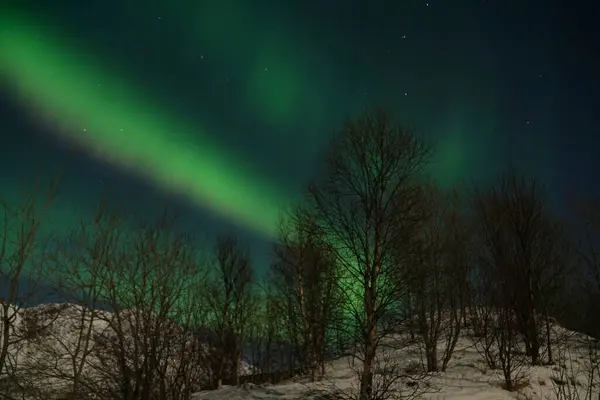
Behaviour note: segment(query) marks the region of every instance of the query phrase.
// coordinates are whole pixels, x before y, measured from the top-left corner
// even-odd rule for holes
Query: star
[[[400,38],[402,39],[406,39],[406,35],[404,35]]]
[[[404,96],[407,96],[407,92],[406,93],[405,91]]]
[[[266,67],[265,66],[264,71],[268,71],[268,68]]]

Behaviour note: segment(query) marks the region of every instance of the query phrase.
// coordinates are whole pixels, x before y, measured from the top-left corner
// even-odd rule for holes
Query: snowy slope
[[[416,393],[416,398],[436,400],[490,400],[511,399],[528,400],[581,399],[596,400],[600,398],[600,380],[596,374],[592,387],[592,398],[586,397],[590,363],[587,345],[589,337],[556,327],[554,334],[568,338],[568,347],[560,355],[561,361],[555,365],[523,368],[524,386],[517,392],[508,392],[502,388],[503,376],[500,370],[490,371],[486,366],[468,334],[463,334],[459,341],[447,371],[431,374],[418,384],[423,389]],[[311,383],[301,379],[276,385],[248,385],[242,388],[226,387],[217,391],[196,393],[194,400],[291,399],[311,399],[346,398],[357,386],[356,372],[350,365],[349,358],[342,358],[329,363],[326,377],[322,383]],[[419,363],[419,353],[417,348],[407,348],[400,350],[385,350],[380,352],[380,358],[393,363],[397,363],[404,369]],[[564,391],[577,389],[580,397],[559,396],[558,391],[561,387]],[[408,399],[413,391],[406,382],[398,387]],[[378,374],[375,379],[385,379],[385,369]],[[336,397],[330,395],[340,391],[346,394]],[[570,385],[561,384],[561,380],[570,380]],[[402,337],[394,337],[391,341],[401,341]]]
[[[68,386],[75,369],[74,362],[79,362],[85,353],[85,358],[81,372],[87,382],[102,385],[106,375],[102,376],[102,371],[106,371],[107,366],[100,361],[107,350],[101,344],[101,339],[110,339],[114,334],[109,323],[114,316],[110,312],[86,309],[74,304],[62,303],[60,304],[43,304],[35,307],[18,309],[12,328],[11,342],[16,341],[9,348],[10,377],[3,375],[0,379],[11,380],[13,376],[29,388],[59,392],[63,387]],[[242,361],[239,374],[243,375],[251,371],[251,367]],[[127,316],[132,310],[123,310],[120,315],[125,320],[123,327],[127,329]],[[169,359],[165,363],[176,365],[178,361]],[[14,308],[9,312],[14,314]],[[91,340],[84,340],[88,336]]]
[[[402,379],[396,388],[408,396],[417,388],[418,398],[455,400],[532,399],[550,400],[587,399],[586,392],[590,387],[595,400],[600,397],[600,381],[597,369],[591,387],[588,383],[590,367],[594,361],[587,352],[590,338],[555,326],[553,333],[554,338],[563,338],[567,344],[556,349],[555,365],[523,368],[524,383],[518,392],[508,392],[502,388],[503,379],[501,370],[490,370],[473,344],[473,336],[466,330],[461,336],[447,371],[431,374],[416,383],[410,379]],[[19,330],[25,328],[29,321],[36,320],[40,325],[49,324],[51,328],[47,334],[33,337],[13,347],[11,355],[17,365],[26,366],[36,365],[47,369],[44,379],[33,378],[35,384],[46,387],[61,386],[61,379],[47,375],[48,368],[69,373],[69,357],[64,357],[65,353],[72,352],[77,343],[78,329],[81,324],[81,308],[71,304],[47,304],[20,311],[15,328]],[[325,379],[319,383],[311,383],[302,378],[275,385],[246,385],[241,388],[225,387],[220,390],[196,393],[193,398],[197,400],[288,399],[326,399],[328,394],[339,392],[350,394],[357,387],[356,370],[348,356],[331,361],[328,365]],[[394,375],[393,368],[404,371],[421,369],[421,354],[418,347],[414,345],[392,350],[388,348],[407,341],[405,336],[397,335],[388,339],[386,348],[381,349],[375,379],[380,382]],[[110,319],[110,313],[103,313],[101,320],[94,320],[92,329],[95,334],[105,333],[109,329],[106,320]],[[560,388],[579,391],[580,397],[556,396]],[[93,366],[97,361],[92,353],[88,363]],[[242,375],[251,369],[245,363],[242,367]]]

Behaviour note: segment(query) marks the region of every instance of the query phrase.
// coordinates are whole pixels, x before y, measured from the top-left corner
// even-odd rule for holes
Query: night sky
[[[541,178],[554,200],[573,192],[597,192],[600,73],[600,31],[596,26],[599,7],[590,2],[471,0],[420,1],[258,0],[22,0],[0,5],[0,105],[1,151],[0,190],[10,199],[37,174],[49,179],[59,170],[64,171],[60,194],[51,216],[53,229],[64,230],[84,217],[101,197],[146,219],[159,214],[165,204],[178,210],[186,228],[204,240],[222,232],[236,231],[249,244],[258,260],[258,268],[264,270],[280,207],[298,198],[303,184],[318,173],[321,153],[332,132],[367,106],[385,106],[400,121],[437,145],[432,175],[445,186],[475,181],[486,182],[510,166]]]

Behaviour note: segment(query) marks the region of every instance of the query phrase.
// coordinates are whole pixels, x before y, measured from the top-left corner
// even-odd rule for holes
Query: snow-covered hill
[[[594,342],[587,336],[566,330],[557,326],[553,332],[554,338],[563,337],[567,346],[557,346],[555,357],[558,361],[554,365],[530,367],[524,366],[520,372],[522,382],[518,391],[512,392],[503,389],[503,378],[501,370],[490,370],[483,361],[482,357],[473,344],[473,339],[469,332],[465,332],[458,341],[454,355],[446,372],[426,374],[419,381],[408,378],[402,379],[398,386],[400,397],[391,396],[387,399],[412,398],[438,400],[495,400],[508,399],[531,400],[537,399],[544,400],[600,400],[599,360],[589,353],[589,344]],[[357,379],[356,368],[352,368],[350,358],[344,357],[329,363],[325,379],[319,383],[311,383],[305,379],[299,379],[275,385],[247,385],[243,387],[225,387],[220,390],[196,393],[192,399],[198,400],[297,399],[343,399],[358,398],[351,393],[357,389]],[[399,350],[382,349],[379,355],[380,362],[375,377],[375,385],[388,382],[394,373],[392,365],[397,365],[399,373],[421,368],[420,356],[417,347],[410,347]],[[405,340],[400,335],[389,339],[392,344]],[[593,367],[595,372],[591,374]]]
[[[74,304],[63,303],[59,304],[43,304],[35,307],[19,309],[16,313],[14,307],[8,311],[12,318],[9,352],[7,362],[0,380],[1,387],[28,393],[27,398],[52,398],[72,389],[75,375],[87,398],[106,398],[101,394],[112,389],[116,391],[122,376],[144,370],[141,366],[152,355],[150,348],[156,349],[153,362],[154,373],[163,374],[162,379],[181,380],[182,374],[188,374],[188,380],[200,384],[206,381],[207,367],[198,364],[202,361],[200,357],[188,358],[187,365],[182,364],[180,354],[187,354],[202,353],[208,347],[192,340],[190,335],[180,331],[175,324],[155,323],[146,315],[141,318],[135,310],[125,310],[116,315],[106,311],[86,309]],[[247,374],[252,368],[243,361],[240,366],[240,375]],[[126,372],[121,370],[118,360],[120,356],[124,356]]]
[[[504,399],[533,400],[596,400],[600,398],[600,361],[598,357],[598,343],[583,335],[555,326],[552,332],[554,348],[556,362],[552,365],[519,368],[520,382],[518,391],[510,392],[503,389],[502,371],[488,368],[474,343],[475,339],[471,330],[464,330],[460,337],[447,371],[428,374],[423,374],[422,357],[419,345],[397,346],[407,341],[408,333],[387,338],[380,350],[375,375],[375,385],[387,384],[398,375],[403,377],[390,384],[407,398],[462,400],[470,399],[481,400]],[[10,347],[11,376],[0,376],[0,382],[5,386],[5,381],[16,377],[33,395],[26,398],[51,398],[71,385],[74,372],[81,374],[81,380],[90,391],[99,393],[110,385],[111,376],[118,368],[112,361],[107,344],[116,334],[111,326],[114,315],[107,312],[86,310],[72,304],[45,304],[36,307],[20,310],[15,321],[14,328],[20,340]],[[307,399],[346,398],[356,389],[358,361],[354,366],[350,357],[343,357],[328,363],[325,379],[318,383],[310,383],[305,377],[275,385],[245,385],[241,388],[227,387],[214,391],[198,392],[191,397],[197,400],[288,399]],[[165,351],[161,359],[166,373],[180,372],[176,352]],[[172,340],[173,334],[162,329],[164,340],[171,340],[164,348],[174,347],[190,352],[198,350]],[[128,363],[135,363],[136,357],[128,341]],[[121,317],[134,321],[134,309],[121,313]],[[252,369],[249,365],[242,363],[241,372],[242,376]],[[596,353],[590,352],[590,345],[596,346]],[[194,379],[201,380],[201,376],[195,374]],[[104,398],[88,395],[84,398]],[[133,331],[133,326],[123,325]]]

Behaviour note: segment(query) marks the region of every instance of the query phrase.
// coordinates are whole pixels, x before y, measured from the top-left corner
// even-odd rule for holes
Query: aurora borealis
[[[591,94],[598,92],[600,63],[590,53],[599,46],[597,35],[584,31],[593,14],[583,8],[566,12],[556,2],[455,1],[452,5],[421,1],[328,2],[320,1],[288,2],[236,0],[183,1],[93,0],[56,0],[51,8],[42,0],[0,6],[0,116],[3,122],[3,154],[2,189],[12,193],[36,171],[50,172],[53,167],[65,168],[65,181],[53,219],[67,225],[102,195],[140,214],[158,211],[165,202],[182,208],[189,228],[204,235],[236,226],[260,254],[276,231],[279,208],[298,197],[303,183],[318,172],[319,155],[331,132],[366,105],[382,105],[437,145],[433,174],[444,185],[489,178],[510,165],[540,175],[554,192],[593,185],[594,148],[600,122]]]

